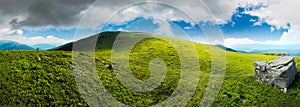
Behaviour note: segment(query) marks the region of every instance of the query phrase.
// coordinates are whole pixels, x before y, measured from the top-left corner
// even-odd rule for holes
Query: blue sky
[[[55,35],[60,38],[70,40],[74,39],[74,35],[76,30],[76,28],[65,29],[49,28],[48,29],[34,30],[22,29],[23,33],[23,35],[29,37],[33,37],[37,35],[44,36],[44,37],[50,35]]]
[[[260,25],[255,25],[255,23],[259,20],[257,16],[252,16],[248,14],[244,14],[242,9],[238,9],[237,8],[238,12],[232,15],[231,21],[228,22],[224,24],[219,24],[219,27],[222,31],[225,38],[230,38],[232,37],[237,38],[241,38],[246,37],[255,40],[261,40],[259,41],[268,40],[278,40],[281,36],[283,33],[288,31],[288,29],[282,28],[271,31],[271,28],[275,26],[269,25],[270,24],[264,22]],[[153,24],[153,19],[149,18],[137,17],[137,18],[121,24],[108,23],[102,30],[97,32],[112,31],[121,31],[126,29],[126,31],[135,32],[145,32],[149,33],[156,34],[155,29],[159,28],[159,24]],[[22,29],[23,33],[24,36],[31,37],[38,35],[42,36],[55,35],[60,38],[70,40],[74,39],[74,36],[77,29],[74,27],[75,28],[64,29],[52,28],[35,30],[27,29]],[[203,36],[203,34],[198,26],[193,26],[191,23],[183,21],[169,21],[169,23],[173,25],[174,32],[176,32],[175,27],[176,26],[180,27],[183,30],[191,36]],[[95,31],[91,31],[85,30],[88,32],[93,32],[97,33]],[[200,25],[204,23],[199,22],[199,26]],[[88,36],[90,35],[85,35]]]
[[[259,25],[254,24],[259,21],[259,17],[246,14],[244,12],[245,8],[238,8],[236,13],[232,15],[231,19],[227,23],[219,24],[218,25],[221,30],[223,34],[224,38],[248,38],[252,40],[262,41],[269,40],[279,40],[284,32],[288,32],[288,28],[283,28],[270,30],[275,27],[267,23],[263,22]],[[140,32],[144,32],[153,34],[157,34],[156,30],[161,26],[158,24],[153,22],[153,18],[138,17],[134,19],[121,24],[109,23],[100,31],[94,31],[86,29],[80,32],[86,32],[86,34],[80,34],[85,36],[89,36],[94,33],[108,31],[117,31]],[[202,43],[208,42],[207,41],[199,26],[193,25],[191,23],[181,20],[179,21],[167,21],[171,26],[172,30],[175,34],[175,36],[181,33],[175,31],[179,29],[183,30],[189,37],[190,35],[190,40]],[[74,40],[74,35],[77,29],[75,28],[63,29],[51,28],[39,30],[22,29],[24,36],[31,37],[38,35],[42,36],[55,35],[60,38],[68,40]],[[238,49],[243,50],[243,47],[237,46]],[[199,22],[199,25],[206,24],[203,22]],[[246,50],[249,50],[249,47],[245,47]],[[169,34],[165,36],[170,36]],[[90,33],[90,35],[87,34]],[[252,46],[258,46],[257,45]]]
[[[238,8],[236,13],[234,14],[233,15],[230,22],[226,23],[227,24],[220,25],[223,32],[225,38],[229,38],[231,37],[238,38],[242,38],[246,37],[253,40],[263,41],[266,40],[279,40],[279,39],[283,33],[288,31],[288,29],[280,28],[281,29],[276,29],[273,31],[271,31],[271,28],[275,26],[270,25],[267,23],[263,22],[259,25],[255,25],[259,20],[260,19],[256,16],[252,16],[248,14],[243,13],[245,9],[246,8]]]
[[[209,43],[206,37],[203,33],[201,27],[212,23],[221,30],[224,38],[224,45],[233,49],[249,51],[253,50],[278,48],[293,49],[299,49],[298,45],[300,30],[300,14],[293,13],[300,3],[289,0],[284,2],[265,0],[267,1],[247,1],[231,0],[227,1],[219,0],[203,0],[204,4],[210,9],[210,12],[216,17],[211,17],[209,11],[205,10],[203,5],[196,5],[198,1],[194,0],[190,2],[176,1],[168,3],[174,7],[166,5],[147,4],[138,6],[134,5],[129,8],[126,4],[134,3],[134,1],[105,2],[97,1],[91,6],[94,0],[89,0],[85,1],[75,0],[79,3],[69,3],[59,6],[55,5],[57,1],[45,1],[45,3],[56,8],[57,11],[42,9],[32,10],[28,10],[32,5],[40,2],[24,3],[19,6],[12,1],[11,4],[7,4],[1,7],[0,13],[4,15],[0,20],[0,39],[11,40],[30,45],[43,44],[49,44],[53,46],[66,43],[80,38],[87,37],[100,32],[109,31],[143,32],[181,38],[188,34],[189,40],[201,43]],[[69,5],[79,8],[74,10],[64,7]],[[10,6],[19,7],[15,10],[9,9],[6,5]],[[290,8],[280,8],[285,5],[289,5]],[[127,6],[127,8],[119,9],[123,6]],[[119,11],[116,15],[111,15],[117,11]],[[188,19],[186,15],[194,20]],[[110,22],[106,23],[110,17]]]

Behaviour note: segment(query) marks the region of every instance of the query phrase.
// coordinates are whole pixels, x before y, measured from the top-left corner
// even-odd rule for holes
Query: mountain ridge
[[[0,40],[0,50],[34,50],[34,48],[30,46],[23,44],[13,41],[7,40]]]

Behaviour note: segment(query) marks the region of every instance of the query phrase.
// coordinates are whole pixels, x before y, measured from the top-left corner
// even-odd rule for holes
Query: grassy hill
[[[111,57],[113,44],[117,36],[121,32],[106,32],[100,34],[97,39],[97,35],[77,41],[77,43],[86,44],[83,46],[74,47],[75,49],[84,51],[89,49],[83,47],[93,45],[90,41],[97,40],[95,55],[96,72],[98,75],[91,75],[88,68],[77,66],[80,64],[72,62],[72,43],[61,46],[50,51],[0,51],[0,105],[46,105],[53,106],[57,105],[76,106],[87,106],[87,103],[92,104],[103,104],[106,102],[86,102],[83,97],[87,99],[100,98],[104,93],[97,93],[90,96],[92,92],[99,90],[100,87],[95,86],[95,81],[100,81],[112,97],[125,104],[133,106],[150,106],[162,102],[171,96],[173,92],[176,88],[180,88],[179,81],[186,81],[187,86],[193,79],[188,79],[180,80],[182,66],[181,65],[181,60],[193,59],[195,56],[190,55],[195,48],[199,62],[197,63],[190,63],[187,68],[199,65],[201,69],[197,72],[199,75],[199,79],[196,90],[187,104],[187,106],[198,106],[207,87],[211,69],[211,49],[218,50],[224,50],[218,47],[195,43],[184,40],[142,33],[123,33],[121,38],[125,44],[137,38],[148,37],[138,42],[130,51],[129,58],[129,64],[131,72],[138,80],[145,80],[151,77],[149,69],[155,69],[148,66],[155,59],[160,59],[164,61],[167,73],[161,85],[153,90],[148,92],[138,92],[122,85],[118,80],[115,72],[124,72],[122,66],[115,65],[116,71],[111,69],[113,59]],[[262,84],[255,80],[253,62],[259,60],[272,60],[277,57],[258,54],[247,54],[235,52],[226,52],[226,72],[224,81],[221,89],[212,106],[296,106],[300,99],[300,77],[298,73],[295,82],[286,94],[280,90],[268,85]],[[74,77],[81,77],[79,84],[85,87],[83,93],[78,90]],[[71,71],[69,67],[76,67],[83,70],[83,74]],[[128,48],[124,45],[123,49],[118,50],[116,54],[125,52]],[[295,57],[298,70],[300,61],[299,57]],[[118,57],[121,61],[128,57],[121,55]],[[85,53],[78,53],[85,57],[89,55]],[[194,44],[195,47],[190,47],[186,44]],[[177,50],[182,49],[183,53]],[[91,62],[82,62],[86,64]],[[230,97],[224,97],[225,94]]]

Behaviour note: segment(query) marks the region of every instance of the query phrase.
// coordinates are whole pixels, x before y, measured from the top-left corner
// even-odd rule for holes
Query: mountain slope
[[[93,105],[103,105],[108,102],[103,102],[95,101],[95,99],[104,99],[100,96],[106,95],[103,93],[94,93],[101,89],[95,81],[101,82],[107,92],[115,99],[127,105],[134,106],[152,106],[173,97],[184,98],[187,94],[181,91],[175,95],[172,94],[176,89],[186,88],[189,90],[194,85],[198,86],[195,91],[185,106],[199,106],[208,85],[212,66],[220,66],[218,65],[212,65],[212,57],[217,57],[219,52],[224,50],[215,46],[204,45],[184,40],[142,33],[115,32],[106,32],[99,34],[99,38],[95,35],[76,42],[84,46],[74,47],[74,49],[82,51],[78,53],[73,52],[73,59],[76,54],[82,55],[79,59],[79,64],[76,60],[72,62],[72,43],[61,46],[55,49],[64,51],[0,51],[0,59],[5,61],[0,61],[0,69],[1,81],[8,81],[6,82],[0,82],[0,101],[0,105],[21,104],[29,104],[36,105],[40,104],[52,106],[59,105],[65,105],[69,106],[76,105],[80,106]],[[256,81],[253,63],[258,60],[272,60],[277,57],[255,54],[247,54],[235,52],[227,52],[226,65],[226,75],[221,89],[213,103],[212,106],[296,106],[300,99],[300,91],[299,87],[300,77],[298,74],[295,81],[286,95],[280,90],[268,85],[262,84]],[[119,62],[125,61],[129,57],[129,68],[133,76],[142,81],[151,78],[151,73],[148,69],[153,69],[160,68],[164,63],[167,72],[163,81],[160,85],[153,90],[148,92],[143,92],[135,91],[130,88],[123,85],[118,79],[116,73],[128,71]],[[85,60],[90,57],[85,46],[90,46],[92,40],[97,40],[95,55],[95,59]],[[132,43],[136,38],[148,37],[138,42],[131,48],[128,57],[124,54],[131,45],[125,43]],[[181,78],[182,74],[187,72],[191,75],[197,76],[197,78]],[[194,59],[198,57],[199,61],[198,63],[188,61],[183,67],[182,61]],[[90,72],[89,65],[94,61],[96,71]],[[84,71],[84,73],[80,73],[70,70],[70,66]],[[174,100],[164,104],[175,104],[184,100]],[[192,72],[194,66],[199,66],[200,71]],[[120,33],[122,33],[119,39],[124,41],[115,42],[115,40]],[[117,50],[112,50],[112,46],[119,46],[113,43],[119,43],[120,48],[116,47]],[[211,49],[216,50],[216,56],[212,56]],[[193,56],[193,49],[195,49],[197,57]],[[295,57],[296,63],[300,63],[300,59]],[[193,48],[187,44],[194,44]],[[198,84],[191,84],[198,80]],[[76,84],[84,86],[78,88]],[[113,52],[117,57],[112,57]],[[296,64],[299,70],[300,65]],[[183,68],[188,70],[181,71]],[[154,64],[154,67],[148,67]],[[160,83],[155,80],[154,83]],[[230,97],[224,97],[225,94]],[[245,102],[241,101],[245,98]],[[129,80],[124,82],[131,82]],[[182,86],[180,82],[184,83]],[[79,89],[82,89],[80,93]],[[98,73],[95,75],[91,74]]]
[[[235,52],[239,52],[235,50],[224,46],[222,45],[214,45],[216,46],[227,51]]]
[[[96,45],[97,43],[96,49],[111,49],[111,48],[113,45],[114,41],[116,38],[120,33],[121,32],[105,32],[101,33],[97,35],[91,36],[87,38],[86,38],[76,41],[78,44],[85,44],[84,46],[80,47],[75,47],[81,49],[81,48],[85,48],[87,44],[88,45],[93,45],[88,43],[91,43],[91,41],[97,40],[97,41]],[[73,47],[73,42],[72,42],[65,44],[52,49],[50,50],[57,50],[72,51]]]
[[[1,40],[0,41],[0,50],[33,50],[35,49],[27,45],[18,43],[13,41]]]

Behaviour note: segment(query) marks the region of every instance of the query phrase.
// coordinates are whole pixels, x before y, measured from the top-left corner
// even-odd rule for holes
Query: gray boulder
[[[84,73],[84,71],[73,67],[71,67],[67,69],[77,73],[82,74]]]
[[[275,87],[283,89],[286,93],[287,88],[292,84],[295,78],[297,71],[295,62],[292,56],[281,56],[274,60],[269,62],[263,61],[256,61],[254,64],[256,74],[256,78],[261,82],[273,85]]]

